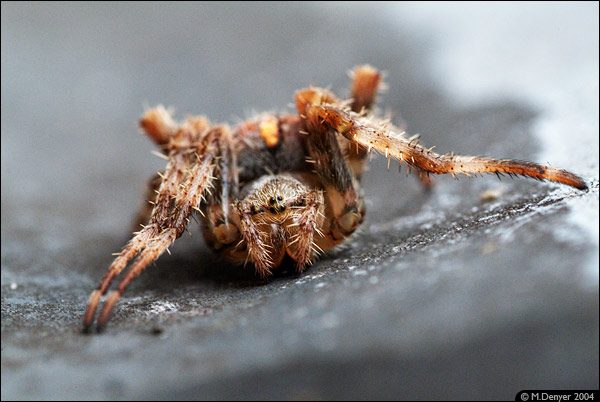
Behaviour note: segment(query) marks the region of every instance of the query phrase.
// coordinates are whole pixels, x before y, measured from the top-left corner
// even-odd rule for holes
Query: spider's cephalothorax
[[[242,123],[231,129],[225,125],[213,125],[204,117],[191,117],[180,123],[175,122],[168,111],[161,106],[147,111],[141,121],[141,127],[162,149],[168,165],[150,181],[148,196],[151,206],[142,208],[138,221],[143,225],[114,261],[97,288],[91,294],[83,324],[86,329],[92,324],[97,306],[114,278],[137,256],[130,268],[108,297],[97,319],[98,328],[105,324],[113,307],[133,279],[172,244],[185,230],[193,212],[198,211],[205,239],[210,247],[224,257],[239,263],[251,262],[259,275],[266,277],[279,266],[286,255],[294,259],[298,272],[310,264],[318,253],[332,249],[350,236],[363,221],[365,208],[359,184],[368,152],[374,149],[416,171],[425,186],[431,185],[429,174],[466,174],[489,173],[519,175],[558,182],[582,189],[588,188],[581,178],[569,172],[529,162],[456,155],[440,155],[421,145],[388,122],[373,115],[371,109],[381,82],[381,74],[369,65],[354,68],[350,98],[344,101],[325,89],[310,88],[299,91],[295,95],[297,114],[280,115],[266,114]]]

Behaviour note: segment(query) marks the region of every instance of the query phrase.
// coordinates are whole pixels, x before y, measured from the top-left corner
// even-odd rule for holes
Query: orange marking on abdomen
[[[279,131],[279,122],[277,118],[272,116],[264,119],[260,121],[259,126],[260,136],[266,143],[267,147],[271,148],[275,146],[279,143],[280,138]]]

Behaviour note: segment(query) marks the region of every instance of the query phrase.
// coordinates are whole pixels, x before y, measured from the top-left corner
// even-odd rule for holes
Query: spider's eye
[[[280,211],[282,212],[285,211],[286,207],[287,206],[283,205],[280,207]]]
[[[270,207],[270,212],[274,214],[276,211],[274,207]]]
[[[270,204],[274,204],[276,201],[275,197],[270,197],[269,202]],[[280,198],[279,196],[278,198]]]
[[[277,196],[277,201],[281,202],[282,201],[282,197],[281,196]]]
[[[255,206],[253,206],[255,205],[251,206],[251,212],[252,214],[256,214],[257,212],[257,210]]]
[[[304,199],[300,199],[299,201],[298,199],[297,205],[300,206],[304,205]]]

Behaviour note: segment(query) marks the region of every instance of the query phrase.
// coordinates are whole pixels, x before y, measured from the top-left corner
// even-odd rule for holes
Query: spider
[[[484,173],[519,175],[558,182],[583,190],[588,188],[582,178],[569,172],[529,162],[449,154],[440,155],[421,145],[416,137],[410,137],[386,120],[376,117],[372,110],[382,79],[382,74],[370,65],[356,67],[351,73],[352,81],[350,98],[344,101],[328,90],[312,87],[295,93],[296,113],[283,115],[265,114],[241,123],[232,129],[225,125],[212,125],[206,117],[190,117],[179,124],[162,105],[147,111],[140,121],[141,128],[160,148],[168,164],[150,181],[148,195],[151,205],[140,210],[138,221],[144,224],[117,256],[98,286],[91,294],[83,320],[84,329],[89,329],[94,320],[96,309],[112,281],[137,256],[114,290],[109,293],[97,319],[98,330],[105,325],[113,308],[133,279],[183,234],[193,213],[197,210],[205,240],[210,248],[234,263],[252,263],[258,276],[269,277],[288,255],[299,273],[313,262],[316,256],[339,245],[352,234],[363,221],[366,210],[360,183],[366,159],[370,151],[375,150],[393,159],[416,171],[425,186],[430,186],[429,174],[474,175]]]

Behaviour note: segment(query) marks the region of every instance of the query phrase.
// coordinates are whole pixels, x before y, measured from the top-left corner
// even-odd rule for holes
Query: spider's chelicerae
[[[137,256],[131,267],[108,296],[97,320],[99,329],[105,324],[113,307],[132,280],[184,233],[193,212],[198,211],[206,243],[215,251],[235,263],[251,262],[259,276],[266,277],[280,265],[286,255],[292,258],[298,271],[311,264],[316,255],[340,244],[354,232],[364,219],[365,205],[359,183],[369,151],[376,150],[416,171],[425,185],[429,184],[429,174],[466,174],[489,173],[519,175],[558,182],[581,189],[588,188],[581,178],[569,172],[529,162],[458,155],[440,155],[421,145],[413,138],[408,138],[392,124],[373,115],[371,110],[381,83],[381,74],[369,65],[354,68],[350,98],[344,101],[326,89],[312,87],[295,93],[297,113],[285,115],[265,114],[231,128],[225,125],[212,125],[206,117],[190,117],[178,124],[162,106],[147,111],[140,121],[142,129],[161,149],[167,162],[165,169],[150,181],[149,192],[150,206],[141,210],[139,220],[144,224],[116,258],[97,288],[91,294],[83,322],[86,329],[92,324],[97,306],[114,278]]]

